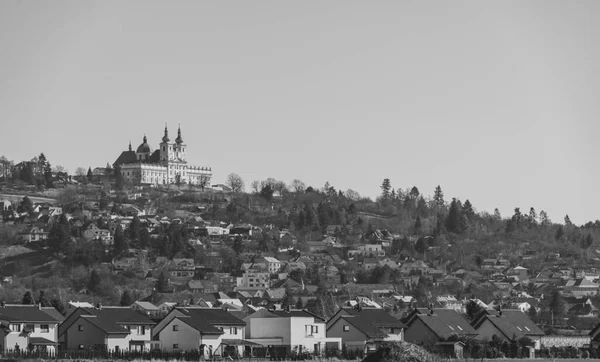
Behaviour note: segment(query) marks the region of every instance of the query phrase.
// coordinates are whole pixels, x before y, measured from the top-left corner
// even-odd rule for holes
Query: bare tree
[[[82,167],[78,167],[75,171],[75,175],[79,178],[82,178],[86,176],[87,175],[87,171],[86,169]]]
[[[244,191],[245,185],[243,180],[240,175],[239,175],[235,173],[230,173],[227,178],[226,185],[230,187],[233,193],[239,193]]]
[[[60,165],[56,165],[54,166],[53,167],[53,171],[57,173],[68,173],[67,169]]]
[[[259,180],[253,180],[251,184],[251,188],[253,192],[254,193],[258,193],[260,191],[261,187],[261,182],[257,181]]]
[[[348,189],[345,193],[346,198],[352,201],[359,201],[361,197],[360,195],[357,191],[350,189]]]
[[[298,193],[303,193],[306,187],[306,186],[302,181],[298,179],[295,179],[291,182],[290,187],[291,191]]]

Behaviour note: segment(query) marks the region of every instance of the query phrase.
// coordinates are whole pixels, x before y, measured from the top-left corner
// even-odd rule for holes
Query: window
[[[49,325],[47,324],[43,324],[40,326],[41,332],[42,333],[49,333]]]
[[[26,329],[33,332],[35,329],[35,325],[33,324],[26,324],[25,326],[25,330]]]
[[[178,325],[173,325],[173,331],[178,331]]]
[[[21,330],[21,325],[19,324],[11,324],[10,327],[11,327],[11,331],[16,332],[20,332]]]
[[[318,326],[312,325],[306,325],[306,331],[307,335],[313,335],[318,333]]]
[[[230,334],[235,335],[237,335],[237,327],[230,327]]]
[[[343,331],[345,332],[348,332],[350,329],[348,325],[344,325],[343,327]]]
[[[137,331],[139,336],[140,335],[144,335],[145,333],[145,326],[138,326]]]
[[[83,325],[78,325],[78,331],[82,332],[83,331],[84,331]]]
[[[179,345],[177,344],[173,344],[173,349],[179,349]]]

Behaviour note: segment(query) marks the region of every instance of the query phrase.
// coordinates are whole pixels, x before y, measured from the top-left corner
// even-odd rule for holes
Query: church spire
[[[129,141],[129,151],[132,151],[132,148],[131,141]]]
[[[144,145],[145,144],[147,143],[147,139],[146,134],[144,134],[143,141]]]
[[[182,140],[180,125],[178,127],[178,135],[176,139],[176,143],[180,144],[183,143],[183,138]]]
[[[167,124],[165,123],[164,135],[162,139],[163,142],[169,142],[170,140],[168,136],[168,133]]]

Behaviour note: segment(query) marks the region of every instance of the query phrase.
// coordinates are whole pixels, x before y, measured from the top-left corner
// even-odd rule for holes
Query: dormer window
[[[20,332],[21,330],[21,325],[19,324],[11,324],[10,327],[11,331],[16,332]]]

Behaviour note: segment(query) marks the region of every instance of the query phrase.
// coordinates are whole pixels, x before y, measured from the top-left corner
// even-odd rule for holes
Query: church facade
[[[164,135],[158,149],[154,150],[147,141],[147,137],[144,135],[142,143],[134,152],[130,142],[128,151],[123,151],[113,164],[114,169],[120,171],[124,181],[136,184],[155,185],[178,184],[176,183],[203,186],[209,186],[212,175],[212,171],[210,167],[193,166],[188,164],[186,154],[187,146],[184,142],[181,135],[181,129],[178,127],[178,135],[174,142],[170,141],[166,124],[165,126]]]

